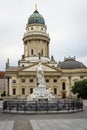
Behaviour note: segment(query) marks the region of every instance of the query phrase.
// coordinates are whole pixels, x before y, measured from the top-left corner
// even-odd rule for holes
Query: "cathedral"
[[[9,63],[9,59],[7,60],[6,67],[5,76],[7,80],[7,95],[14,98],[19,98],[26,99],[28,95],[32,93],[34,88],[37,87],[37,70],[39,62],[41,62],[43,67],[44,72],[45,82],[47,89],[51,87],[52,93],[56,98],[70,98],[74,96],[71,91],[72,87],[76,81],[82,80],[83,79],[87,79],[87,70],[86,66],[78,61],[76,61],[75,57],[72,57],[64,58],[64,61],[60,62],[55,61],[54,57],[52,55],[50,59],[49,53],[50,39],[48,32],[47,34],[47,26],[46,26],[44,17],[38,12],[37,7],[31,16],[28,18],[28,21],[26,25],[26,31],[23,37],[24,51],[24,53],[21,58],[18,62],[18,66],[10,66]]]

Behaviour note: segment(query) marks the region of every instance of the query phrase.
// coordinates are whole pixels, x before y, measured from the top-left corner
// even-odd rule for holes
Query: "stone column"
[[[26,82],[26,96],[30,95],[29,94],[29,77],[27,73]]]
[[[9,96],[9,76],[7,79],[7,89],[6,92],[7,90],[6,95]]]
[[[37,77],[35,77],[35,87],[38,87]]]
[[[59,98],[61,95],[61,76],[58,76],[58,85],[57,94]]]
[[[50,87],[53,91],[54,88],[53,83],[53,77],[49,76],[49,81],[50,79],[49,85],[50,83]]]
[[[67,77],[69,78],[69,89],[68,87],[69,95],[67,96],[71,97],[71,86],[72,88],[71,83],[71,76]]]

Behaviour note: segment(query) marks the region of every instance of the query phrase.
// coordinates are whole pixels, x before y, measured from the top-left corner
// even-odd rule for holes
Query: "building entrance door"
[[[66,98],[66,93],[64,91],[62,94],[62,98]]]

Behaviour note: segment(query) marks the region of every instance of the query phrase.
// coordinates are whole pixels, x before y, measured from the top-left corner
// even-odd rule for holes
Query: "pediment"
[[[36,65],[32,65],[23,69],[22,71],[24,72],[31,71],[37,71],[38,65],[39,64],[34,64]],[[42,64],[43,70],[44,71],[56,72],[57,70],[54,68],[45,64]]]

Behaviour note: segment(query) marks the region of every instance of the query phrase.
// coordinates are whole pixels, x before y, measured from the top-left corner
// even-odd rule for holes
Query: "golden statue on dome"
[[[37,4],[35,4],[35,9],[37,12]]]

